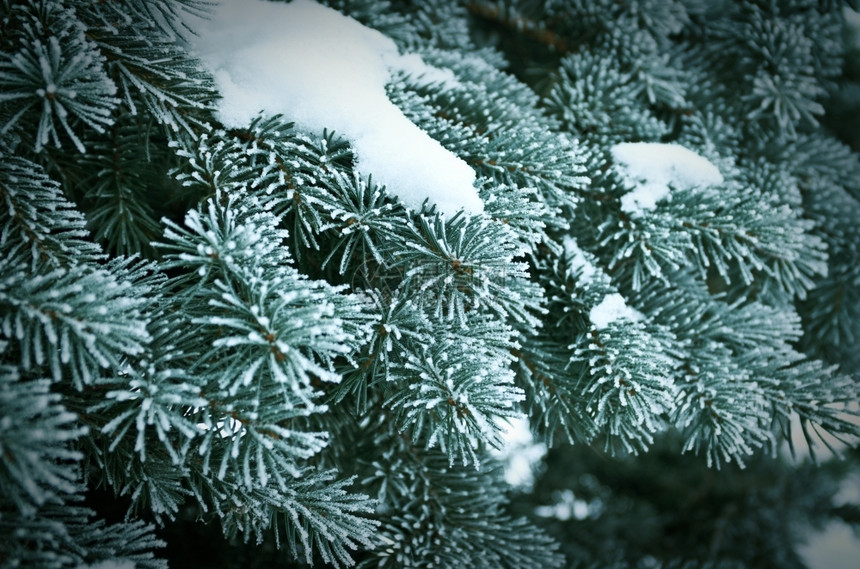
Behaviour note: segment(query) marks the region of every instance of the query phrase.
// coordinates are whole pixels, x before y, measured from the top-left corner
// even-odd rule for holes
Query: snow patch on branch
[[[679,144],[649,143],[621,143],[613,146],[611,150],[614,161],[625,177],[637,185],[632,191],[624,195],[621,200],[621,207],[624,212],[640,214],[645,211],[654,209],[659,201],[670,196],[670,186],[678,189],[713,185],[723,183],[723,177],[717,167],[705,158]]]
[[[501,449],[490,449],[491,454],[504,463],[504,476],[507,483],[512,486],[523,489],[530,489],[533,485],[535,480],[534,473],[536,466],[547,452],[547,448],[545,444],[535,441],[530,429],[528,421],[525,417],[509,418],[506,424],[502,426],[504,445]]]
[[[356,151],[358,171],[371,175],[408,207],[417,208],[428,198],[443,214],[452,215],[461,208],[468,213],[481,213],[484,207],[474,185],[476,176],[474,170],[409,120],[387,97],[385,87],[393,72],[401,71],[429,82],[439,82],[451,87],[456,81],[452,73],[428,66],[416,55],[400,55],[393,40],[336,11],[307,0],[295,0],[289,4],[255,0],[222,0],[210,19],[197,25],[198,33],[191,41],[193,50],[213,75],[223,97],[218,104],[218,119],[228,127],[246,127],[258,113],[280,114],[304,129],[320,133],[325,127],[348,137]]]
[[[620,319],[632,321],[640,321],[644,317],[641,313],[627,305],[623,297],[617,293],[613,293],[605,296],[601,302],[590,310],[589,314],[589,318],[594,325],[598,330],[604,329],[611,323]]]
[[[585,253],[581,250],[573,236],[566,236],[563,240],[564,254],[569,267],[572,272],[579,272],[579,278],[584,282],[588,282],[592,280],[597,270],[595,266],[589,261]]]

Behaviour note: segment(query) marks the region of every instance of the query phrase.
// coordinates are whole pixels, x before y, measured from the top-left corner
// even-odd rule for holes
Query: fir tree
[[[858,46],[845,20],[856,0],[629,1],[483,0],[331,0],[314,10],[337,10],[397,48],[380,100],[456,173],[410,164],[405,179],[374,171],[366,142],[335,122],[310,129],[299,117],[261,107],[239,125],[222,113],[230,95],[194,45],[216,7],[200,0],[0,0],[0,565],[7,567],[323,566],[396,567],[804,567],[797,551],[804,520],[860,522],[857,505],[838,505],[833,495],[857,461],[792,464],[792,424],[799,425],[808,449],[857,445],[860,313],[860,163],[856,131]],[[535,439],[550,447],[531,490],[510,488],[499,455],[508,421],[526,418]],[[414,187],[430,187],[448,173],[451,185],[421,196]]]

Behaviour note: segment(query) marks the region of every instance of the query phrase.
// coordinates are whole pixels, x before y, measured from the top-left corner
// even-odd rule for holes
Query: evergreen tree
[[[416,203],[407,182],[381,183],[350,133],[308,128],[295,118],[266,108],[238,127],[218,112],[228,94],[192,46],[214,7],[201,0],[0,0],[0,566],[15,567],[307,566],[412,567],[804,567],[797,551],[803,520],[860,522],[857,505],[839,505],[833,496],[857,459],[816,466],[784,460],[797,423],[809,448],[857,443],[860,313],[860,163],[856,124],[859,49],[844,19],[857,0],[593,0],[330,0],[324,4],[383,34],[404,55],[420,56],[425,74],[394,66],[384,88],[388,101],[471,171],[480,208],[453,210],[431,195]],[[526,417],[535,438],[550,448],[532,489],[511,489],[498,456],[508,421]]]

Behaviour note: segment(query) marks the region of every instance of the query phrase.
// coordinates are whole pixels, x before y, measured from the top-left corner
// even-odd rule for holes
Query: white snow
[[[601,302],[590,310],[589,315],[590,320],[598,330],[606,328],[611,323],[617,320],[622,319],[633,321],[640,321],[644,316],[639,312],[627,305],[623,297],[617,293],[613,293],[605,296]]]
[[[418,54],[399,54],[387,52],[382,55],[387,64],[392,71],[399,71],[414,79],[420,79],[421,83],[428,84],[440,84],[450,88],[456,88],[462,86],[450,69],[440,69],[426,64]]]
[[[620,143],[612,147],[611,151],[614,161],[628,179],[636,185],[634,189],[622,197],[622,210],[631,213],[641,213],[655,208],[658,201],[665,198],[670,198],[670,186],[680,189],[684,189],[698,186],[707,186],[722,183],[723,177],[717,167],[705,158],[679,144],[649,143]]]
[[[198,35],[191,39],[191,48],[212,73],[223,97],[218,104],[218,118],[228,127],[244,127],[261,112],[269,115],[280,114],[307,131],[321,132],[325,127],[349,138],[356,152],[358,170],[384,185],[408,207],[417,209],[427,197],[444,214],[451,215],[461,208],[468,213],[482,213],[483,204],[474,185],[475,171],[413,123],[387,97],[385,87],[393,71],[403,71],[424,81],[454,85],[454,74],[428,66],[416,55],[400,55],[393,40],[336,11],[309,0],[295,0],[289,4],[255,0],[222,0],[210,19],[195,25]]]
[[[591,280],[596,272],[596,268],[587,258],[584,253],[579,247],[573,236],[565,236],[563,243],[565,258],[570,268],[574,271],[580,269],[580,278],[585,282]]]
[[[534,470],[535,466],[547,452],[546,444],[535,442],[529,427],[528,420],[523,418],[510,419],[508,425],[504,426],[503,438],[506,444],[499,450],[492,449],[491,452],[499,459],[505,463],[504,476],[507,483],[514,487],[529,488],[534,484]]]
[[[860,536],[851,531],[849,525],[836,521],[831,521],[824,528],[812,532],[807,537],[806,543],[799,548],[800,555],[810,569],[852,569],[857,566],[857,560],[860,556]],[[843,480],[834,502],[836,506],[860,501],[860,473],[854,473]],[[791,435],[797,454],[794,461],[800,463],[810,458],[808,448],[797,416],[791,416]],[[842,452],[851,447],[845,442],[819,431],[819,436],[833,446],[835,450]],[[835,455],[820,443],[816,448],[815,452],[818,459],[824,461],[834,459]],[[846,414],[844,418],[856,424],[860,424],[859,416]],[[856,413],[860,408],[860,403],[852,402],[848,409]]]
[[[544,506],[539,506],[535,508],[535,514],[541,517],[548,518],[553,518],[564,521],[574,518],[578,520],[584,520],[589,516],[591,509],[586,501],[577,498],[571,489],[566,489],[560,492],[554,492],[554,497],[555,501],[552,505]]]
[[[858,558],[860,558],[860,540],[850,526],[839,521],[831,521],[821,530],[812,532],[805,536],[805,543],[801,544],[797,551],[809,569],[856,569]]]

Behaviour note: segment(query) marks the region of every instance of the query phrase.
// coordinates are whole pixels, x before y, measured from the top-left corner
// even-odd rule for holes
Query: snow
[[[560,492],[554,492],[554,497],[555,501],[552,505],[546,506],[539,506],[535,508],[535,514],[541,517],[548,518],[554,518],[562,521],[566,521],[572,518],[579,520],[585,520],[589,515],[591,509],[586,501],[577,498],[571,489],[566,489]]]
[[[534,468],[541,460],[547,451],[546,445],[542,443],[535,443],[527,419],[522,417],[520,418],[510,419],[503,432],[504,446],[499,450],[492,449],[491,452],[504,463],[504,476],[507,483],[514,487],[529,488],[534,484]]]
[[[474,170],[413,123],[387,97],[385,87],[393,72],[401,71],[421,80],[451,86],[456,82],[452,73],[427,66],[418,55],[400,55],[394,41],[338,12],[308,0],[296,0],[288,4],[256,0],[223,0],[209,19],[198,24],[190,47],[212,73],[222,97],[217,106],[218,119],[227,127],[244,127],[261,112],[269,115],[280,114],[303,129],[320,133],[325,127],[348,138],[356,151],[358,171],[383,184],[409,208],[418,208],[426,198],[448,216],[462,208],[468,213],[482,213],[483,203],[476,192]]]
[[[622,210],[629,213],[638,214],[654,209],[659,201],[665,198],[670,198],[670,187],[681,189],[719,184],[723,182],[723,178],[718,168],[704,157],[678,144],[650,143],[620,143],[612,147],[611,151],[614,161],[624,175],[637,186],[633,190],[622,197]]]
[[[591,280],[596,272],[594,265],[586,258],[585,254],[579,247],[573,236],[566,236],[563,240],[563,245],[566,259],[572,272],[580,271],[580,277],[583,282],[587,282]]]
[[[814,531],[806,537],[806,543],[800,546],[799,553],[810,569],[854,569],[857,565],[857,560],[860,556],[860,538],[845,522],[833,520],[819,530]],[[838,507],[857,503],[860,499],[860,473],[855,472],[844,479],[837,494],[834,498],[834,505]]]
[[[589,318],[598,330],[606,328],[611,323],[617,320],[621,319],[633,321],[638,321],[643,318],[642,314],[628,306],[622,296],[616,292],[605,296],[601,302],[592,308],[589,314]]]
[[[418,79],[425,84],[439,84],[449,88],[456,88],[462,86],[450,69],[440,69],[426,64],[420,56],[416,54],[396,54],[392,57],[392,53],[385,53],[383,56],[391,71],[398,71],[416,80]]]
[[[799,547],[800,556],[810,569],[856,569],[858,560],[860,556],[860,540],[847,524],[840,522],[832,521],[825,526],[823,530],[814,532],[806,536],[806,542]]]

